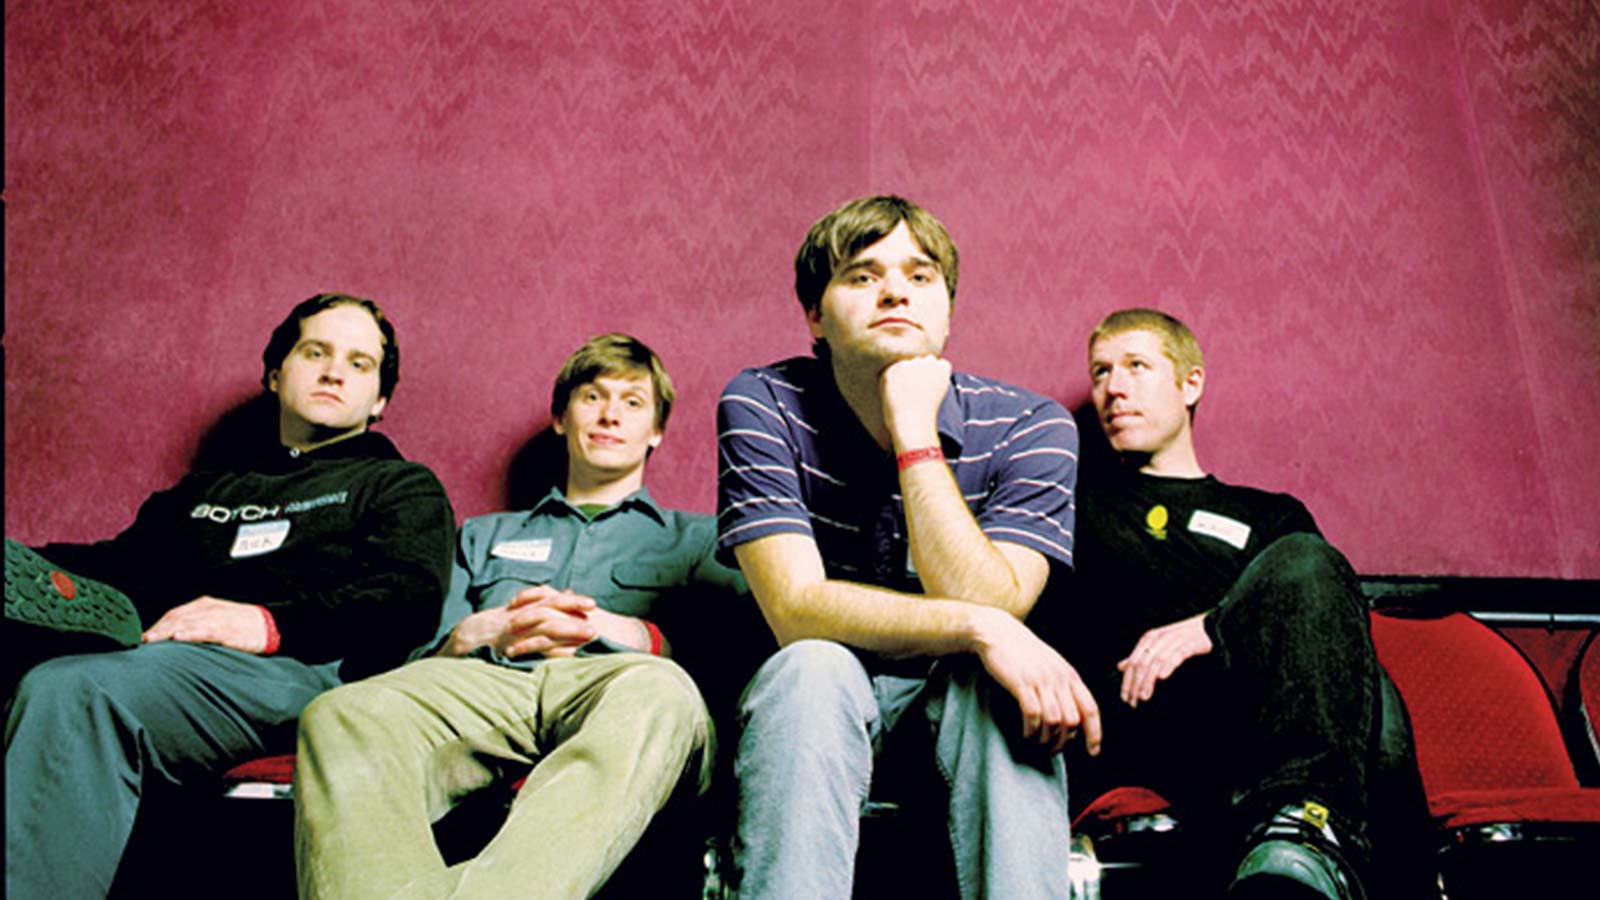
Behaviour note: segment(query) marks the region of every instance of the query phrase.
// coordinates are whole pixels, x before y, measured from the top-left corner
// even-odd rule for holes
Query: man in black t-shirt
[[[1077,498],[1076,609],[1065,643],[1071,657],[1107,701],[1103,760],[1075,768],[1097,782],[1149,784],[1173,801],[1191,821],[1212,817],[1233,827],[1196,827],[1230,849],[1218,887],[1227,884],[1229,897],[1363,897],[1362,876],[1370,871],[1369,787],[1379,746],[1383,687],[1368,628],[1368,609],[1350,565],[1320,534],[1307,508],[1292,496],[1225,484],[1200,468],[1192,438],[1193,413],[1205,386],[1203,358],[1192,332],[1178,320],[1154,310],[1130,309],[1109,315],[1089,337],[1093,408],[1117,462],[1085,467]]]

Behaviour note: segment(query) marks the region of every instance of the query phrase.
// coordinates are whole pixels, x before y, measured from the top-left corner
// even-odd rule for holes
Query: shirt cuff
[[[272,655],[277,652],[281,644],[281,636],[273,614],[264,606],[257,606],[263,617],[267,635],[266,644],[260,655]]]

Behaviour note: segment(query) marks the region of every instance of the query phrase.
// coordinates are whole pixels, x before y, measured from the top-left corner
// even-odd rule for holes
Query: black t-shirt
[[[1198,479],[1165,478],[1118,470],[1078,485],[1074,572],[1063,638],[1070,659],[1092,667],[1110,666],[1126,655],[1145,631],[1214,609],[1254,557],[1274,540],[1294,532],[1320,533],[1308,509],[1291,495],[1226,484],[1210,476]]]

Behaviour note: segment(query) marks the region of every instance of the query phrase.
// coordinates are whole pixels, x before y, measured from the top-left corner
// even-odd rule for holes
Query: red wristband
[[[267,634],[266,644],[260,655],[272,655],[278,651],[281,641],[281,636],[271,612],[265,606],[258,606],[264,620]]]
[[[653,655],[660,656],[662,651],[663,641],[662,635],[658,627],[652,621],[640,619],[641,620],[649,635],[650,642],[649,653]]]
[[[944,461],[945,457],[940,446],[930,446],[910,450],[897,454],[896,459],[898,470],[904,470],[921,462],[933,460]]]

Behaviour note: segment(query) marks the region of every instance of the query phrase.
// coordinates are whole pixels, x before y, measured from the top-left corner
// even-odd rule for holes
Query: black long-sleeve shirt
[[[400,664],[411,648],[427,640],[437,622],[449,577],[456,525],[443,486],[426,466],[405,461],[387,437],[369,431],[304,454],[278,445],[227,468],[198,470],[143,503],[134,522],[114,539],[93,544],[52,544],[38,549],[61,567],[113,584],[132,598],[146,628],[170,609],[203,595],[264,606],[271,612],[281,637],[279,653],[313,664],[342,659],[341,674],[347,681]]]

